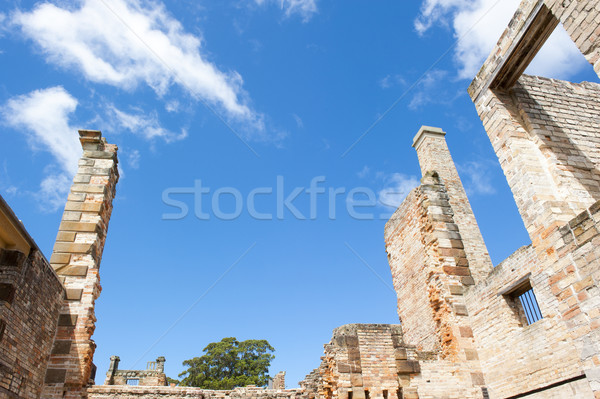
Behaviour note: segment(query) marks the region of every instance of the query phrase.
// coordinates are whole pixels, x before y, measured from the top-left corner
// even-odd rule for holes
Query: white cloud
[[[459,66],[458,77],[464,79],[471,79],[475,76],[502,34],[520,4],[520,0],[423,0],[420,16],[415,20],[415,27],[418,33],[423,34],[435,25],[451,26],[457,39],[460,39],[455,49],[455,58]],[[587,62],[560,25],[546,43],[526,72],[533,74],[562,79],[567,79],[582,69]]]
[[[24,35],[36,42],[51,63],[79,71],[90,81],[112,85],[123,89],[132,90],[141,83],[146,83],[161,97],[172,85],[177,84],[195,98],[220,107],[227,113],[228,117],[260,131],[264,130],[263,116],[253,111],[244,100],[247,96],[242,87],[242,77],[236,72],[222,72],[201,53],[202,38],[186,33],[181,24],[168,13],[163,4],[141,0],[107,0],[103,1],[83,0],[80,6],[66,6],[62,8],[50,3],[41,3],[30,12],[18,12],[13,15],[12,22],[20,27]]]
[[[405,79],[400,75],[396,74],[389,74],[379,81],[379,86],[383,89],[387,89],[397,85],[405,86],[407,83]]]
[[[49,212],[54,212],[62,208],[65,204],[70,188],[73,179],[64,173],[60,173],[56,174],[51,174],[45,177],[40,186],[40,190],[33,196],[37,198],[37,203],[42,210]]]
[[[287,17],[297,14],[306,22],[318,11],[317,0],[254,0],[258,5],[262,5],[270,3],[276,4],[281,7]]]
[[[137,108],[134,113],[128,113],[117,109],[113,104],[108,107],[109,114],[116,122],[120,126],[128,130],[134,134],[142,137],[147,140],[151,140],[159,138],[163,139],[168,143],[183,139],[187,136],[187,131],[184,129],[178,134],[162,127],[158,119],[158,114],[154,111],[149,114]]]
[[[40,184],[40,190],[34,194],[41,209],[52,212],[57,210],[64,205],[71,183],[73,176],[76,172],[81,154],[81,147],[78,140],[77,129],[69,125],[69,115],[75,111],[78,103],[63,87],[58,86],[32,92],[11,98],[1,109],[2,117],[7,124],[23,131],[27,134],[29,144],[33,150],[44,150],[50,152],[58,163],[62,171],[55,171],[47,175]]]
[[[298,128],[303,128],[304,126],[302,118],[296,114],[292,114],[293,117],[295,121]]]
[[[379,201],[383,206],[397,208],[404,200],[413,188],[417,187],[420,183],[417,177],[413,176],[409,176],[401,173],[394,173],[385,178],[385,187],[378,192]]]
[[[492,179],[491,170],[492,164],[487,162],[473,161],[469,161],[469,162],[462,164],[456,166],[461,175],[465,189],[465,190],[469,196],[478,195],[490,195],[495,193],[496,191],[492,183]]]
[[[365,165],[361,171],[357,172],[357,177],[361,178],[361,179],[366,177],[369,173],[370,172],[370,168],[369,167]]]
[[[440,94],[444,89],[438,87],[445,77],[447,76],[448,72],[444,70],[435,70],[435,69],[426,73],[415,89],[413,96],[408,105],[409,108],[414,111],[425,105],[436,102],[446,102],[451,97],[446,93],[440,96]]]
[[[129,153],[127,157],[129,165],[132,169],[138,169],[141,157],[140,153],[138,150],[134,150]]]
[[[28,136],[30,146],[35,150],[45,150],[51,153],[64,171],[71,176],[75,174],[81,154],[81,147],[78,140],[77,129],[69,125],[69,115],[76,109],[78,102],[61,86],[38,90],[22,95],[11,98],[1,109],[3,118],[8,124],[25,132]]]

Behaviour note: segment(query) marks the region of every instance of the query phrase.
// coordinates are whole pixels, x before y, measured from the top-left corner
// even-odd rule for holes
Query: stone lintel
[[[95,130],[85,130],[81,129],[83,130],[79,130],[80,142],[84,150],[98,151],[102,151],[104,148],[104,143],[102,139],[101,131]]]
[[[418,151],[419,147],[422,143],[424,141],[428,138],[436,138],[443,139],[446,134],[441,128],[428,126],[422,126],[414,137],[412,146]]]

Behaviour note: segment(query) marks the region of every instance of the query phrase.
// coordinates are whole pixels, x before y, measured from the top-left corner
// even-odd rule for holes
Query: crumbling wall
[[[468,310],[471,314],[472,328],[477,341],[478,352],[482,369],[485,375],[491,397],[496,398],[509,397],[582,376],[582,369],[579,355],[574,341],[567,339],[569,333],[560,319],[551,316],[557,305],[556,297],[551,291],[548,273],[540,270],[540,262],[534,249],[530,245],[521,248],[496,267],[486,280],[472,288],[467,295]],[[530,326],[517,309],[519,299],[510,295],[511,289],[528,280],[532,286],[543,318]],[[587,393],[588,397],[592,397],[588,382],[586,392],[584,383],[577,383],[582,386],[580,393]],[[545,395],[556,394],[553,390],[546,390]]]
[[[475,314],[473,325],[487,382],[497,396],[530,393],[529,397],[554,397],[571,389],[574,396],[600,398],[599,318],[600,292],[598,286],[600,269],[598,249],[599,190],[600,86],[593,83],[574,83],[521,75],[560,21],[598,73],[600,52],[600,9],[597,1],[524,0],[501,38],[468,89],[503,169],[532,242],[531,247],[519,251],[496,269],[485,282],[471,290],[468,305],[470,312]],[[529,280],[537,297],[544,318],[529,326],[523,326],[508,306],[504,286],[525,277]],[[501,357],[493,348],[507,354]]]
[[[95,369],[93,358],[96,345],[91,338],[95,328],[94,304],[101,291],[99,279],[99,269],[118,179],[116,145],[107,144],[99,131],[79,130],[83,153],[65,208],[50,263],[62,280],[66,290],[66,299],[63,304],[59,318],[57,335],[45,379],[44,398],[51,399],[78,399],[86,396],[86,388],[93,380]]]
[[[402,336],[402,331],[399,325],[376,324],[348,324],[335,329],[330,343],[325,345],[325,355],[320,367],[307,376],[301,384],[309,398],[316,397],[324,398],[357,399],[373,398],[396,399],[400,396],[407,399],[418,398],[416,390],[410,387],[410,376],[419,372],[419,365],[416,359],[416,350],[405,345]]]
[[[27,255],[17,250],[0,249],[0,398],[17,398],[38,399],[41,393],[49,355],[52,348],[57,326],[58,314],[63,302],[64,290],[61,283],[48,262],[37,248],[32,248]]]
[[[246,399],[250,398],[255,399],[307,399],[302,389],[275,390],[254,387],[236,388],[233,390],[219,390],[217,391],[191,387],[146,387],[124,386],[93,386],[88,389],[88,399],[113,399],[117,397],[120,399],[179,399],[183,398],[196,399]]]
[[[167,378],[164,372],[164,367],[166,359],[162,356],[158,357],[155,362],[148,362],[148,366],[146,370],[122,370],[118,368],[120,360],[119,356],[111,356],[110,361],[110,365],[106,375],[105,385],[127,385],[129,380],[135,380],[136,384],[134,385],[145,386],[168,386]]]
[[[285,380],[286,371],[279,371],[273,378],[273,385],[272,389],[278,390],[281,389],[285,389],[286,385]]]

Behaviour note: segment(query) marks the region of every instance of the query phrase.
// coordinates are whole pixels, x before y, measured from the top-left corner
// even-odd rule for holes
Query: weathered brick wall
[[[529,134],[530,138],[539,149],[544,161],[545,169],[550,173],[559,197],[569,204],[576,214],[584,210],[600,198],[600,172],[597,167],[600,163],[600,137],[598,133],[600,126],[600,84],[587,82],[579,84],[559,80],[523,75],[510,92],[524,128]]]
[[[471,315],[472,328],[477,341],[478,353],[491,397],[496,398],[508,397],[551,385],[558,382],[582,375],[580,358],[574,341],[566,338],[570,335],[559,318],[552,317],[557,305],[557,299],[550,289],[548,273],[540,269],[540,261],[531,245],[520,249],[496,267],[486,280],[467,292],[467,306]],[[504,294],[519,281],[529,280],[536,296],[543,318],[529,326],[516,309],[518,299]],[[592,395],[588,384],[588,393]],[[546,391],[545,395],[550,395],[550,391]]]
[[[330,343],[325,345],[325,355],[319,368],[310,374],[300,385],[304,387],[308,397],[333,398],[348,399],[351,395],[353,399],[380,398],[397,399],[400,390],[404,389],[402,394],[405,399],[417,399],[416,390],[410,387],[410,376],[419,372],[415,349],[406,347],[402,338],[402,332],[399,325],[374,324],[348,324],[335,329]]]
[[[423,199],[420,189],[415,189],[408,196],[385,226],[385,232],[386,248],[391,269],[393,285],[397,294],[397,310],[401,322],[405,340],[415,346],[420,350],[437,350],[441,347],[439,338],[436,333],[436,325],[427,288],[428,275],[423,268],[430,262],[422,237],[422,221],[423,209],[421,205]],[[408,267],[394,267],[400,262],[405,263]]]
[[[592,64],[596,72],[600,77],[600,6],[597,0],[545,0],[544,2],[554,15],[558,19],[587,60]]]
[[[57,326],[58,314],[63,302],[64,290],[53,269],[37,248],[32,248],[28,255],[16,250],[0,249],[0,398],[40,398],[49,355],[52,348]]]
[[[66,298],[59,317],[56,340],[45,379],[44,398],[77,399],[85,397],[87,387],[91,382],[95,344],[91,338],[95,328],[94,304],[100,292],[99,269],[118,178],[116,145],[107,144],[99,131],[79,130],[80,140],[84,151],[65,208],[50,263],[63,281],[66,289]]]
[[[88,389],[88,398],[93,399],[177,399],[185,398],[196,399],[305,399],[307,398],[302,389],[277,390],[247,387],[243,388],[237,388],[233,390],[222,390],[216,391],[190,387],[144,387],[122,386],[93,386]]]
[[[590,83],[573,83],[520,75],[560,20],[579,48],[599,73],[600,6],[597,1],[525,0],[469,88],[470,94],[503,169],[532,242],[531,247],[520,250],[495,269],[485,281],[468,291],[468,304],[487,382],[496,396],[509,395],[537,389],[542,390],[529,397],[558,397],[571,389],[573,397],[600,397],[599,320],[600,308],[598,234],[600,183],[599,172],[600,86]],[[544,319],[525,327],[515,315],[506,296],[500,295],[505,287],[524,277],[526,273],[536,294]],[[585,378],[549,390],[545,388],[583,373]]]
[[[448,201],[452,209],[454,220],[460,231],[464,251],[469,264],[470,275],[477,281],[486,277],[493,267],[487,249],[463,186],[444,137],[446,133],[442,129],[427,126],[423,126],[414,138],[413,145],[417,153],[422,174],[424,176],[431,171],[435,171],[444,183],[448,196]]]
[[[335,329],[330,343],[325,346],[325,355],[319,368],[314,371],[300,384],[305,389],[307,398],[344,399],[386,398],[391,399],[446,398],[450,399],[483,398],[481,375],[472,373],[465,362],[458,362],[453,359],[444,359],[440,351],[420,351],[404,342],[400,325],[366,324],[350,324]]]
[[[120,360],[119,356],[111,356],[109,368],[106,375],[105,385],[124,385],[128,384],[128,380],[133,379],[138,380],[136,385],[143,386],[168,386],[166,374],[164,373],[165,357],[162,356],[157,358],[156,362],[148,362],[148,366],[146,370],[121,370],[118,368]]]
[[[285,380],[286,371],[279,371],[273,378],[273,382],[272,380],[273,385],[272,389],[278,390],[281,389],[285,389],[286,385]]]

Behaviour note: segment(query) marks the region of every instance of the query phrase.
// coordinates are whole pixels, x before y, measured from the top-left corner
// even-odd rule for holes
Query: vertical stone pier
[[[464,248],[469,264],[471,275],[477,283],[485,279],[493,267],[489,254],[458,173],[445,140],[446,133],[440,128],[426,126],[422,126],[414,138],[413,145],[417,153],[423,177],[429,172],[436,171],[441,178],[447,190],[450,204],[454,213],[454,219],[459,228],[464,244]]]
[[[91,338],[95,328],[94,304],[101,291],[99,269],[107,232],[116,186],[119,176],[117,166],[117,145],[107,144],[100,131],[80,130],[79,134],[83,153],[65,208],[50,263],[62,281],[66,290],[66,295],[59,317],[57,334],[50,358],[45,378],[45,384],[42,397],[46,399],[62,398],[70,399],[87,397],[86,389],[89,383],[93,381],[95,370],[93,363],[93,357],[96,345]]]

